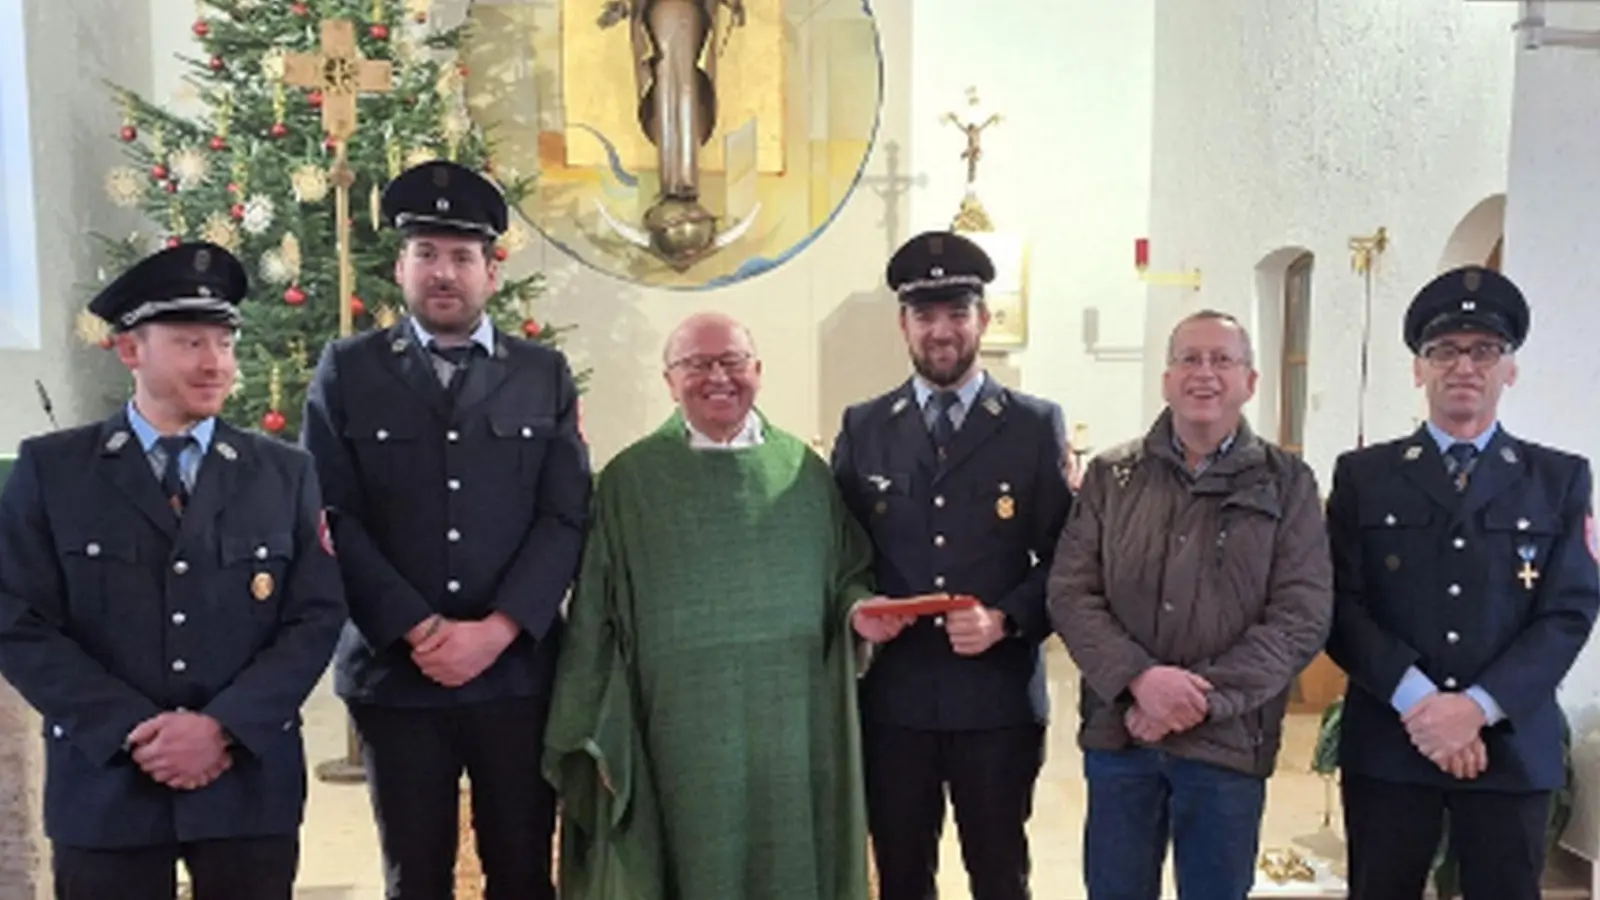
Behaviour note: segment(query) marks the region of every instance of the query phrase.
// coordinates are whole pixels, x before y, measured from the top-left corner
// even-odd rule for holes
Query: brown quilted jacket
[[[1108,451],[1092,461],[1061,538],[1050,575],[1048,602],[1052,623],[1081,671],[1079,743],[1085,749],[1121,749],[1132,744],[1122,718],[1133,701],[1127,685],[1146,668],[1160,664],[1180,666],[1205,677],[1216,688],[1208,695],[1209,717],[1190,731],[1168,736],[1158,746],[1169,753],[1264,777],[1272,774],[1281,742],[1281,725],[1292,681],[1323,647],[1331,622],[1332,582],[1329,548],[1314,474],[1301,460],[1258,438],[1243,422],[1231,445],[1197,476],[1191,474],[1174,446],[1170,410],[1163,413],[1145,438]]]

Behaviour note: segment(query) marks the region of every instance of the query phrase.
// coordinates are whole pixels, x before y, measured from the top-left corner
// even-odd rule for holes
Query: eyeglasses
[[[750,353],[743,354],[726,354],[719,356],[693,356],[681,358],[670,363],[669,368],[686,369],[689,373],[699,376],[710,375],[715,368],[720,366],[727,375],[739,375],[749,369],[755,358]]]
[[[1205,354],[1195,351],[1171,358],[1170,363],[1180,369],[1189,372],[1197,371],[1208,364],[1215,373],[1229,372],[1249,365],[1249,361],[1226,353],[1217,353]]]
[[[1455,366],[1460,358],[1464,355],[1468,356],[1475,368],[1488,368],[1499,362],[1509,348],[1503,342],[1478,342],[1466,347],[1448,342],[1442,342],[1423,348],[1422,355],[1436,368],[1447,369]]]

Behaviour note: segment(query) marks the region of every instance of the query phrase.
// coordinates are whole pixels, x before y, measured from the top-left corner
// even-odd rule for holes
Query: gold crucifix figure
[[[967,140],[966,148],[960,157],[967,162],[967,184],[969,189],[975,184],[978,163],[982,156],[980,137],[983,131],[1001,121],[999,114],[992,114],[981,123],[975,121],[964,123],[954,112],[945,114],[944,119],[963,131]],[[975,106],[978,102],[975,89],[969,88],[967,92],[969,106]]]
[[[356,42],[354,24],[351,20],[329,19],[321,22],[321,46],[315,54],[290,54],[285,57],[284,79],[289,85],[320,90],[322,94],[322,116],[324,129],[335,143],[336,159],[329,173],[336,190],[336,225],[340,272],[340,335],[349,335],[353,330],[353,275],[351,270],[349,241],[350,229],[349,190],[356,180],[348,164],[348,140],[357,131],[357,95],[363,93],[386,93],[392,89],[392,64],[386,61],[366,59],[360,55]]]
[[[1522,569],[1518,572],[1517,577],[1523,582],[1525,589],[1532,590],[1535,582],[1540,576],[1539,572],[1533,568],[1530,561],[1525,560]]]

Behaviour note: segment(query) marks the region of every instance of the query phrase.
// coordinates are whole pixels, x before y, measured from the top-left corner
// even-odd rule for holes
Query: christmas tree
[[[200,0],[192,29],[202,51],[200,58],[179,57],[192,70],[185,78],[206,108],[189,118],[115,85],[125,118],[120,133],[128,162],[107,174],[106,191],[118,205],[143,209],[157,233],[101,238],[107,249],[107,268],[117,272],[148,252],[188,240],[206,240],[228,248],[246,265],[252,287],[238,346],[239,382],[224,414],[233,422],[292,439],[298,434],[303,396],[325,343],[341,334],[341,280],[350,283],[347,317],[353,330],[388,327],[404,314],[405,304],[392,275],[401,236],[380,221],[379,198],[385,184],[404,169],[434,158],[451,159],[497,181],[514,211],[532,180],[493,167],[491,135],[470,116],[463,92],[466,72],[458,57],[470,25],[441,26],[433,20],[430,0]],[[557,345],[562,329],[541,325],[533,305],[544,289],[540,275],[512,279],[502,272],[500,289],[490,302],[490,313],[500,329]],[[502,263],[532,239],[526,227],[514,221],[493,252]],[[77,328],[82,339],[111,346],[105,324],[84,313]],[[349,269],[342,280],[338,235],[347,214]],[[349,53],[329,46],[330,34],[346,38]],[[353,128],[328,124],[353,113]]]

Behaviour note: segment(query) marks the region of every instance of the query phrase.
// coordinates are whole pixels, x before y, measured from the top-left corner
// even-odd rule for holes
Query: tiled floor
[[[1046,900],[1075,900],[1084,896],[1081,884],[1081,831],[1084,797],[1080,755],[1074,744],[1076,681],[1074,669],[1058,643],[1052,643],[1049,664],[1055,708],[1047,764],[1039,785],[1031,831],[1035,867],[1034,896]],[[381,900],[381,882],[375,832],[364,786],[313,782],[305,832],[299,897],[303,900]],[[1262,850],[1293,848],[1320,868],[1333,885],[1341,867],[1327,861],[1343,861],[1337,809],[1328,825],[1322,820],[1328,796],[1323,778],[1308,771],[1317,722],[1311,715],[1290,718],[1278,773],[1270,782]],[[306,713],[310,757],[316,762],[343,755],[345,743],[343,710],[326,683],[314,694]],[[940,880],[941,898],[963,900],[968,897],[953,824],[947,826]],[[1258,879],[1258,894],[1304,897],[1320,893],[1308,884],[1276,886],[1263,876]]]

